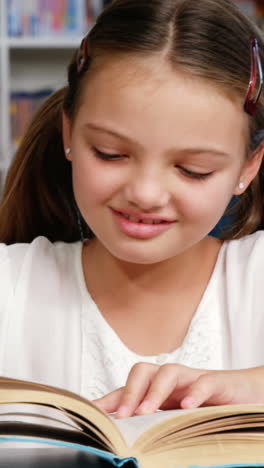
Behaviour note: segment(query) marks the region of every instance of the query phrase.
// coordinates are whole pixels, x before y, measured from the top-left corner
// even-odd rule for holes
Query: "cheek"
[[[111,167],[103,167],[102,163],[92,159],[89,157],[87,158],[80,158],[73,160],[72,165],[73,183],[76,200],[80,203],[81,206],[87,206],[98,203],[106,202],[114,196],[115,192],[120,186],[119,176],[118,172],[111,169]]]
[[[212,182],[197,182],[182,198],[180,205],[180,209],[184,216],[194,222],[200,222],[207,221],[213,225],[215,223],[220,219],[224,212],[232,197],[233,185],[229,183],[223,184],[212,180]]]

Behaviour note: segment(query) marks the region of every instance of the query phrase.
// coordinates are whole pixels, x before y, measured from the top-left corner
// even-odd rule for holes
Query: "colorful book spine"
[[[28,126],[34,115],[40,106],[47,97],[54,91],[51,89],[45,89],[32,92],[15,92],[11,93],[10,100],[10,110],[11,132],[12,145],[14,149],[16,149],[25,133]]]
[[[33,36],[68,35],[82,35],[93,23],[104,7],[108,5],[113,0],[22,0],[0,0],[6,1],[8,28],[9,36]],[[259,26],[264,27],[264,0],[233,0],[245,13],[256,20]]]
[[[105,0],[23,0],[23,3],[19,0],[2,0],[6,2],[7,12],[8,30],[9,36],[48,36],[52,35],[56,36],[61,35],[82,35],[95,20],[102,10],[105,4]]]
[[[7,5],[7,14],[8,28],[8,32],[9,36],[15,36],[13,37],[20,36],[22,33],[22,26],[21,9],[21,5],[18,0],[9,0],[9,2]]]
[[[78,30],[77,25],[77,19],[78,15],[77,8],[78,8],[77,1],[73,0],[67,0],[67,28],[69,32],[75,32]]]

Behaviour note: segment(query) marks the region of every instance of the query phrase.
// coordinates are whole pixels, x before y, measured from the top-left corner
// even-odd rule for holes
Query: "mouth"
[[[119,212],[119,214],[123,216],[128,220],[135,223],[138,223],[150,225],[157,225],[166,223],[167,222],[163,220],[147,219],[136,218],[136,217],[128,215],[129,214]]]
[[[125,211],[121,210],[112,210],[116,212],[116,213],[128,220],[128,221],[140,224],[156,225],[163,224],[170,224],[175,222],[175,220],[169,219],[169,218],[147,214],[132,212],[129,213]]]
[[[127,213],[112,209],[113,216],[116,223],[118,227],[122,232],[130,237],[141,239],[150,239],[156,237],[170,229],[171,225],[175,224],[178,221],[171,221],[148,215],[148,219],[144,217],[139,214],[139,216],[132,215]]]

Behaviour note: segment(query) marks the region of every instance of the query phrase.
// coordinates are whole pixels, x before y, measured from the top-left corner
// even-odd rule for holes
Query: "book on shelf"
[[[50,95],[54,91],[48,88],[34,91],[15,91],[11,93],[10,98],[10,104],[9,109],[11,129],[11,135],[12,145],[14,149],[17,148],[20,143],[23,136],[24,135],[29,123],[40,106]]]
[[[160,411],[152,415],[138,416],[120,420],[103,412],[91,402],[74,393],[42,384],[0,377],[0,451],[2,447],[16,448],[23,445],[31,449],[37,446],[46,447],[47,451],[54,446],[77,450],[95,455],[117,467],[130,466],[146,468],[172,468],[194,466],[264,466],[264,405],[237,405],[206,407],[193,410],[182,410]]]
[[[86,33],[87,27],[91,26],[100,12],[109,2],[109,0],[22,0],[6,0],[8,32],[9,37],[30,36],[50,36],[51,34],[55,36],[59,35],[81,35]]]
[[[6,0],[7,15],[8,33],[9,37],[30,36],[71,35],[80,35],[85,34],[87,28],[92,25],[104,7],[108,5],[113,0],[22,0]],[[254,19],[261,28],[264,28],[264,4],[263,0],[233,0],[245,13]]]

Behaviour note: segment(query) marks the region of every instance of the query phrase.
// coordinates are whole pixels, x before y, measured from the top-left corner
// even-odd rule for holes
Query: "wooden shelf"
[[[81,43],[82,37],[73,37],[69,36],[63,37],[58,36],[58,37],[47,38],[45,37],[26,37],[10,38],[6,38],[4,41],[7,47],[11,49],[55,49],[53,50],[60,49],[73,49],[78,47]]]

